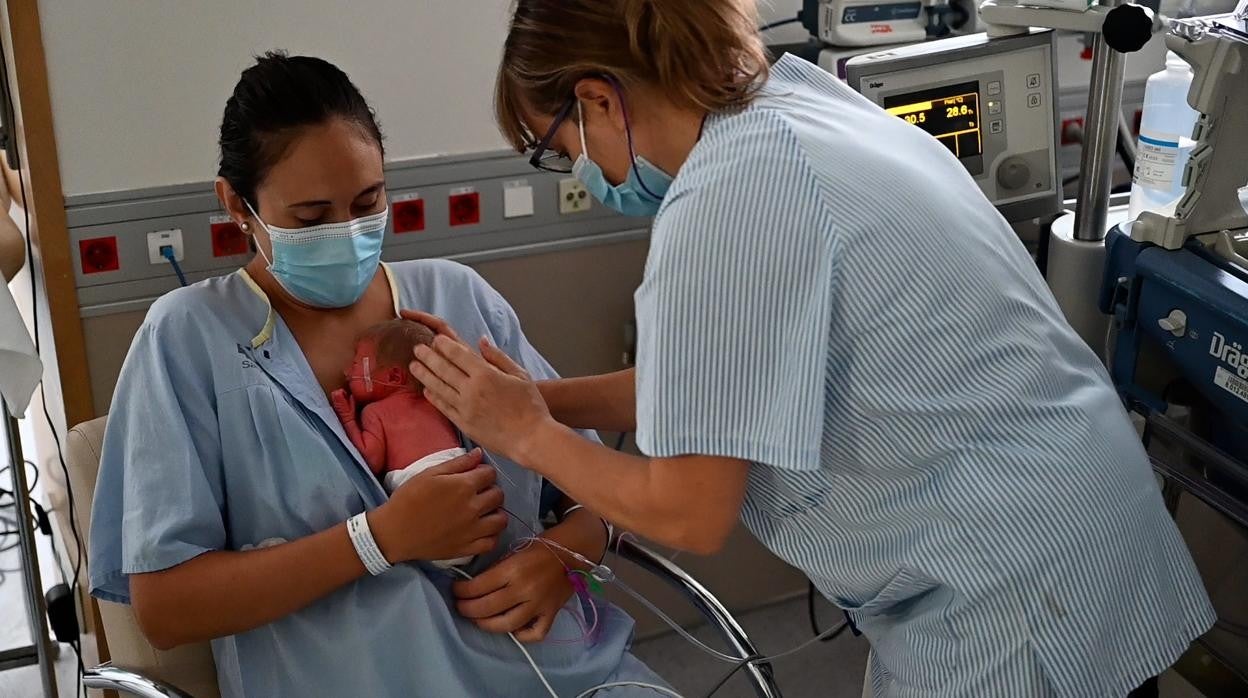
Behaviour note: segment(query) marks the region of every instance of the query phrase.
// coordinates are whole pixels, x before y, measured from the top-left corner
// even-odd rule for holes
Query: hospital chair
[[[97,629],[112,661],[85,670],[84,681],[87,688],[115,691],[143,698],[219,698],[213,657],[208,642],[165,651],[158,651],[148,643],[139,628],[130,607],[98,600],[101,627]],[[735,654],[743,658],[760,656],[744,631],[721,602],[699,583],[673,563],[638,543],[626,539],[612,543],[620,556],[673,587],[696,608],[708,624],[714,628]],[[102,442],[105,429],[105,417],[75,426],[68,434],[66,455],[73,491],[79,494],[76,509],[80,530],[88,531]],[[779,698],[781,694],[774,680],[770,665],[760,663],[747,666],[746,673],[759,698]]]

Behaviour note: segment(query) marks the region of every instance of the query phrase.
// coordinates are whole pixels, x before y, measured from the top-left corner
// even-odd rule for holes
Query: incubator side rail
[[[684,596],[743,660],[753,656],[761,656],[743,629],[723,604],[701,584],[677,565],[646,547],[628,538],[621,538],[613,545],[619,556],[661,579]],[[765,663],[751,664],[744,668],[758,698],[781,698],[781,693],[775,681],[771,666]]]

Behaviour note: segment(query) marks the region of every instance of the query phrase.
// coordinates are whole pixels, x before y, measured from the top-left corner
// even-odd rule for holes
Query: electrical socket
[[[174,256],[177,261],[183,261],[184,255],[182,232],[179,228],[148,233],[147,238],[149,253],[149,260],[152,265],[164,265],[170,263],[161,253],[161,247],[171,246],[174,252]]]
[[[589,211],[592,205],[592,200],[583,183],[578,178],[570,177],[559,181],[559,207],[560,213],[565,215],[585,212]]]

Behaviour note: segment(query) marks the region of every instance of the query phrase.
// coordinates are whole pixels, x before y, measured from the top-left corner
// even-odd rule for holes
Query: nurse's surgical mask
[[[311,307],[330,309],[352,306],[361,298],[376,274],[388,219],[388,210],[340,223],[331,223],[296,229],[279,228],[265,223],[247,201],[248,209],[269,234],[273,255],[272,260],[258,247],[275,279],[293,298]]]
[[[586,145],[585,126],[580,100],[577,103],[581,153],[573,167],[573,173],[593,196],[606,206],[628,216],[654,216],[658,210],[674,178],[634,152],[630,125],[625,121],[629,150],[632,161],[626,181],[619,185],[611,185],[599,165],[589,158]]]

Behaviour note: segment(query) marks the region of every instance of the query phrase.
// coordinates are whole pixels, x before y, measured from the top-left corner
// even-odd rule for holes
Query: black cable
[[[33,472],[33,476],[29,485],[29,489],[33,492],[38,484],[40,476],[40,471],[37,464],[29,460],[24,460],[25,464],[30,467]],[[0,486],[0,496],[7,495],[13,498],[15,502],[0,504],[0,508],[6,508],[14,505],[16,501],[15,493]],[[12,465],[10,464],[0,468],[0,476],[12,469]]]
[[[818,626],[815,605],[815,596],[816,590],[813,582],[808,582],[807,603],[808,618],[813,636],[819,636],[821,632]]]
[[[743,668],[758,660],[764,658],[756,654],[742,660],[738,663],[718,682],[714,686],[706,695],[706,698],[712,698],[720,690]]]
[[[71,592],[75,597],[75,606],[77,607],[77,598],[82,564],[85,556],[85,547],[77,526],[75,500],[72,489],[71,478],[64,455],[59,436],[47,406],[46,394],[41,401],[43,413],[53,437],[61,467],[65,480],[70,528],[74,539],[76,551],[72,581],[70,586]],[[78,666],[78,679],[76,683],[75,698],[85,691],[82,680],[85,674],[85,669],[79,640],[71,643],[76,655]]]
[[[24,217],[27,257],[31,265],[30,274],[33,338],[37,355],[42,359],[41,343],[38,318],[38,294],[36,274],[33,265],[35,259],[31,229],[30,202],[23,178],[20,173],[22,166],[20,149],[17,142],[19,131],[14,129],[8,144],[12,149],[13,162],[16,163]],[[70,527],[74,537],[76,555],[71,593],[76,596],[84,554],[84,546],[77,527],[75,501],[71,480],[57,429],[48,409],[45,391],[41,398],[43,415],[53,436],[64,477],[70,517]],[[75,697],[82,695],[85,689],[82,681],[85,670],[79,643],[70,643],[75,650],[78,666],[78,678],[76,682]],[[11,87],[8,80],[4,80],[5,98],[9,104],[13,104]]]
[[[807,606],[809,623],[814,637],[820,638],[820,642],[830,642],[838,638],[847,629],[851,627],[849,622],[843,622],[840,627],[826,636],[822,637],[826,631],[819,628],[815,610],[815,596],[816,590],[813,583],[808,583]]]
[[[802,19],[799,15],[788,19],[772,22],[757,28],[760,33],[779,27],[800,22]]]

